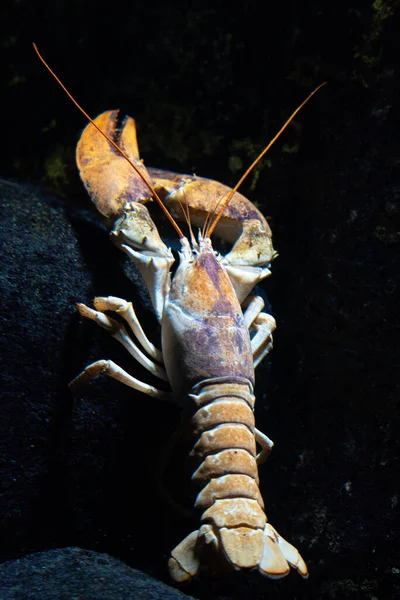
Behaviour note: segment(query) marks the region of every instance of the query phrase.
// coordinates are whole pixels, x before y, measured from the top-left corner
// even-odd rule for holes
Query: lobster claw
[[[139,158],[135,121],[131,117],[126,117],[118,131],[117,120],[118,111],[107,111],[98,116],[94,122],[125,153],[135,166],[135,169],[98,130],[91,122],[83,131],[76,150],[76,160],[81,178],[92,200],[101,214],[115,221],[111,235],[114,242],[131,257],[139,269],[149,290],[157,318],[161,320],[165,296],[170,286],[169,271],[174,261],[172,253],[163,242],[145,204],[152,196],[151,180],[146,168]],[[137,171],[143,175],[144,181]]]
[[[116,217],[121,215],[126,202],[135,202],[146,203],[151,197],[151,192],[149,188],[129,163],[90,122],[84,130],[78,143],[76,151],[76,159],[81,179],[92,200],[101,214],[107,217]],[[96,125],[123,150],[150,185],[151,180],[146,168],[140,160],[136,134],[135,121],[129,117],[125,118],[120,129],[117,129],[117,122],[118,110],[104,112],[95,119]]]
[[[222,258],[222,262],[228,274],[240,303],[244,300],[258,282],[270,274],[269,267],[271,262],[277,255],[272,244],[272,233],[267,221],[260,211],[245,197],[236,191],[229,204],[226,208],[215,230],[215,234],[224,240],[234,244],[231,252]],[[215,213],[216,208],[232,189],[216,181],[196,176],[184,176],[169,172],[150,168],[149,172],[152,178],[154,188],[170,210],[172,215],[177,218],[182,218],[181,206],[187,204],[190,209],[190,216],[192,224],[202,226],[207,218]]]

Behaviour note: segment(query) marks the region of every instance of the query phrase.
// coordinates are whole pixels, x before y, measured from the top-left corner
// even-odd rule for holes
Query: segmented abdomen
[[[254,567],[260,562],[263,546],[263,535],[266,519],[263,509],[264,505],[258,486],[258,471],[256,459],[256,443],[254,433],[254,416],[253,409],[255,400],[250,382],[246,379],[234,378],[220,378],[204,381],[195,387],[189,397],[195,404],[195,411],[190,421],[191,432],[196,441],[189,455],[194,467],[192,482],[201,489],[196,498],[195,505],[202,513],[201,522],[212,535],[217,537],[231,563],[238,567]]]

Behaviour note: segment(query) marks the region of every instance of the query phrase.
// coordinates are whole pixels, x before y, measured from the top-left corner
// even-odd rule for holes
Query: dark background
[[[133,402],[131,393],[111,381],[94,382],[73,401],[66,390],[66,383],[89,361],[110,357],[138,376],[145,377],[104,334],[74,316],[74,303],[101,294],[132,298],[150,334],[157,337],[156,325],[134,273],[110,243],[78,177],[73,150],[85,121],[38,60],[30,43],[34,42],[74,96],[93,117],[106,109],[118,108],[137,119],[140,151],[147,165],[209,177],[232,185],[301,101],[322,81],[329,82],[300,113],[241,190],[268,216],[279,257],[273,265],[271,278],[264,285],[278,325],[271,364],[258,367],[257,423],[277,444],[261,476],[268,517],[281,534],[300,549],[311,570],[307,583],[293,573],[284,581],[272,582],[251,573],[216,584],[202,577],[186,591],[200,598],[399,598],[398,504],[399,485],[397,357],[393,348],[398,335],[399,195],[398,105],[399,1],[380,0],[343,3],[297,2],[233,4],[216,1],[206,9],[202,3],[118,2],[103,7],[93,2],[3,2],[0,9],[1,77],[1,169],[3,202],[3,299],[2,372],[5,377],[1,443],[2,474],[0,556],[5,560],[38,550],[74,545],[106,552],[167,582],[166,561],[169,550],[196,524],[175,515],[158,495],[155,473],[159,453],[179,419],[179,412],[140,396]],[[168,472],[171,486],[180,493],[185,472],[177,454]]]

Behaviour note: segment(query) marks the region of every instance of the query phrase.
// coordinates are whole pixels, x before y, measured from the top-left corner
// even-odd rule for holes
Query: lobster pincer
[[[214,231],[216,235],[225,241],[234,245],[231,251],[221,259],[230,277],[240,302],[245,299],[257,283],[270,274],[269,267],[271,262],[277,255],[273,248],[272,241],[272,233],[267,221],[260,211],[246,198],[236,191],[233,195]],[[175,218],[182,219],[182,211],[181,207],[187,205],[192,225],[202,227],[214,212],[216,206],[231,192],[230,188],[216,181],[196,176],[182,175],[150,168],[149,172],[155,189]]]
[[[76,155],[78,168],[85,186],[97,208],[104,216],[114,218],[120,216],[115,226],[116,233],[122,234],[115,242],[122,246],[121,241],[125,235],[135,249],[172,258],[158,234],[157,229],[144,204],[152,199],[151,186],[176,219],[184,221],[186,205],[192,226],[202,226],[213,213],[216,207],[232,189],[216,181],[195,176],[181,175],[157,169],[146,169],[139,157],[135,123],[130,116],[124,119],[118,130],[116,126],[118,111],[107,111],[95,119],[96,125],[115,141],[134,164],[138,171],[134,171],[129,163],[103,137],[91,123],[87,126],[78,143]],[[235,192],[215,229],[215,234],[227,242],[234,244],[232,249],[222,260],[241,303],[246,298],[257,283],[270,274],[269,265],[277,255],[272,246],[272,232],[264,216],[252,203],[239,192]],[[120,227],[122,221],[125,227]]]
[[[94,125],[90,124],[86,127],[77,145],[76,158],[79,171],[83,182],[92,200],[101,214],[115,221],[111,234],[113,241],[133,259],[139,269],[149,291],[158,320],[161,319],[164,298],[168,291],[170,269],[174,261],[174,257],[162,240],[145,204],[152,200],[150,177],[143,163],[139,158],[135,121],[129,117],[125,119],[118,131],[116,126],[118,111],[108,111],[100,115],[96,120],[96,124],[113,141],[118,143],[137,170],[135,171],[127,160],[116,151],[112,144],[100,134]]]
[[[127,202],[132,201],[140,203],[145,203],[151,199],[151,193],[146,182],[151,183],[147,170],[140,160],[137,141],[135,121],[128,116],[118,129],[117,123],[118,111],[107,111],[97,117],[96,124],[129,158],[135,164],[136,170],[132,169],[131,165],[127,161],[106,138],[99,134],[98,129],[90,123],[86,128],[78,143],[76,151],[76,162],[83,182],[92,200],[101,214],[114,219],[121,214]]]

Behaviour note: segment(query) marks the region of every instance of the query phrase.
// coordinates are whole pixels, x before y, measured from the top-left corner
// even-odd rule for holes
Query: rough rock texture
[[[140,151],[148,164],[180,172],[194,172],[232,185],[303,97],[325,79],[329,83],[302,112],[242,190],[270,219],[275,245],[280,254],[264,287],[270,296],[278,325],[271,371],[262,365],[257,372],[257,424],[277,445],[260,475],[268,516],[278,531],[301,549],[311,572],[307,582],[292,574],[284,581],[264,581],[257,573],[241,574],[213,583],[202,577],[187,592],[201,599],[399,598],[400,594],[398,535],[399,412],[398,357],[399,233],[398,108],[399,0],[378,0],[338,3],[288,1],[268,6],[268,19],[260,18],[266,4],[249,3],[237,10],[220,2],[208,10],[189,5],[135,2],[124,14],[93,10],[91,3],[82,3],[72,12],[70,2],[47,3],[45,18],[32,2],[7,0],[1,9],[0,36],[6,69],[1,81],[2,175],[37,182],[41,180],[62,196],[61,201],[34,188],[8,183],[2,185],[2,330],[0,551],[5,561],[38,550],[74,545],[105,552],[166,581],[167,551],[197,524],[174,514],[157,493],[155,469],[163,444],[179,420],[179,412],[134,395],[114,382],[99,381],[86,388],[74,402],[65,385],[88,361],[110,357],[138,376],[148,378],[103,331],[78,319],[72,305],[100,293],[133,298],[156,342],[156,327],[142,290],[131,282],[133,273],[109,242],[99,220],[85,208],[89,206],[73,163],[74,144],[84,121],[43,69],[29,47],[34,38],[49,61],[91,114],[118,107],[138,119]],[[167,475],[175,496],[184,498],[184,473],[177,455]]]
[[[0,598],[11,600],[138,600],[190,600],[191,597],[160,582],[147,575],[129,567],[108,555],[78,548],[64,548],[31,554],[23,558],[5,562],[0,565]]]
[[[151,335],[156,321],[146,304],[148,298],[131,282],[139,277],[132,270],[128,279],[119,260],[123,255],[110,244],[105,228],[91,222],[91,215],[84,211],[77,212],[53,197],[38,194],[37,188],[1,181],[0,185],[1,205],[1,243],[5,251],[2,258],[1,349],[2,396],[1,429],[1,557],[5,559],[31,550],[76,544],[101,549],[106,538],[110,553],[120,554],[112,545],[125,539],[126,548],[146,561],[146,553],[136,539],[140,530],[146,539],[149,553],[153,555],[153,538],[157,536],[159,512],[154,467],[159,451],[161,422],[148,427],[157,408],[166,425],[170,422],[166,407],[158,407],[112,381],[102,380],[84,388],[75,400],[66,385],[89,361],[110,356],[135,375],[148,381],[147,373],[132,362],[115,342],[109,346],[110,339],[92,323],[82,323],[75,310],[76,301],[91,302],[94,295],[105,295],[112,289],[121,297],[134,297],[140,315]],[[157,559],[163,564],[163,541]],[[104,528],[104,519],[109,520],[110,528]]]

